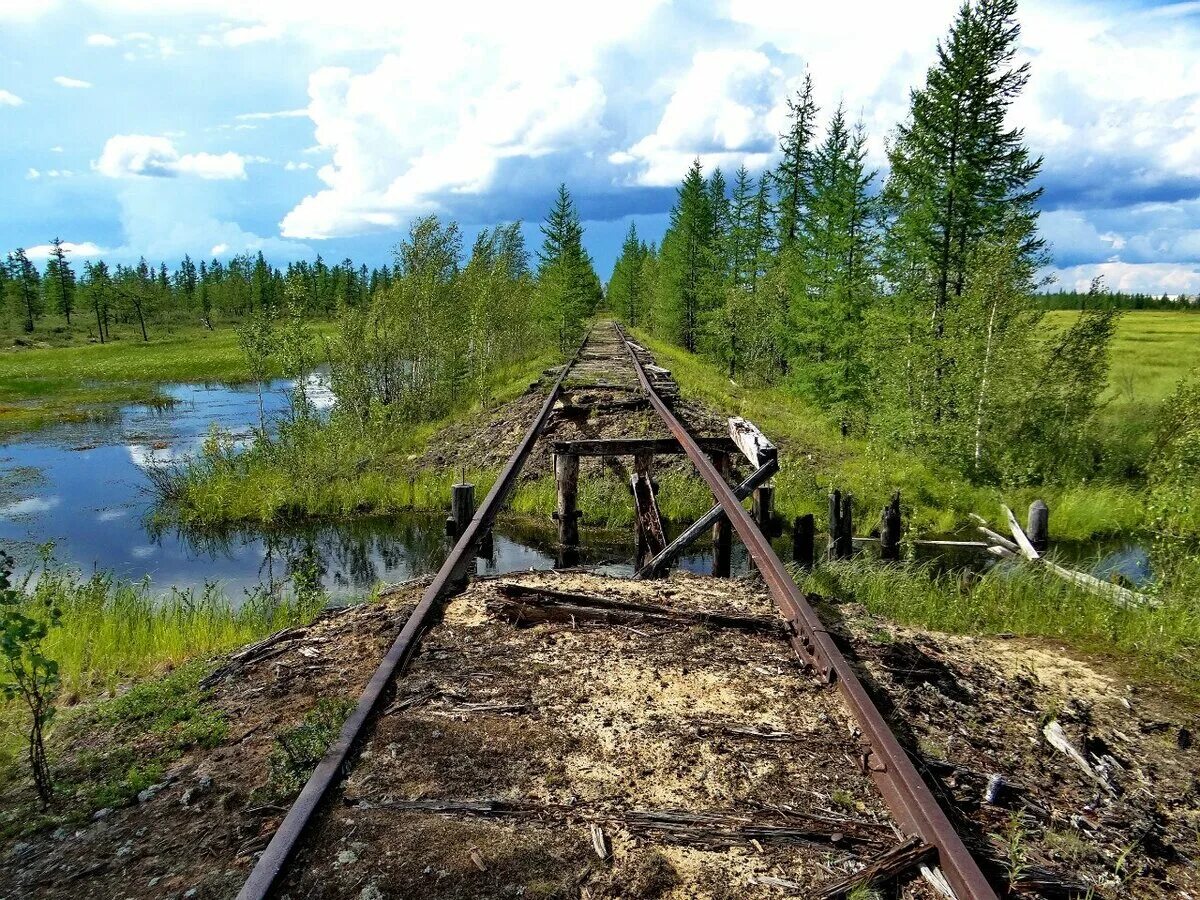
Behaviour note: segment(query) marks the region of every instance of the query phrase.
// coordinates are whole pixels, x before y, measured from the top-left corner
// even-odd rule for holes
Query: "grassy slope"
[[[1078,540],[1139,530],[1143,525],[1143,505],[1139,491],[1124,485],[1091,484],[1078,487],[999,492],[995,489],[971,485],[952,471],[923,456],[855,438],[843,439],[837,426],[803,398],[779,387],[733,384],[708,361],[638,332],[640,339],[674,375],[684,393],[718,409],[749,418],[782,447],[781,474],[777,477],[776,506],[787,517],[812,512],[822,528],[827,516],[827,496],[831,487],[850,491],[856,499],[857,531],[863,534],[876,524],[878,514],[894,490],[900,489],[911,527],[930,532],[948,532],[968,523],[968,513],[975,512],[995,522],[1003,519],[1000,504],[1005,501],[1018,510],[1040,495],[1050,504],[1052,536],[1060,540]]]

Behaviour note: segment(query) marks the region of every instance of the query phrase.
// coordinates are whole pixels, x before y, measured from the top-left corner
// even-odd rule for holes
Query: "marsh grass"
[[[30,347],[0,351],[0,436],[33,430],[63,421],[87,421],[112,415],[116,403],[138,403],[161,406],[171,402],[155,385],[170,382],[244,382],[250,380],[250,372],[232,326],[213,331],[197,327],[180,329],[146,343],[128,339],[102,344]],[[329,326],[317,326],[318,333]]]
[[[151,473],[157,494],[165,501],[159,518],[202,529],[237,524],[271,525],[314,519],[343,519],[357,516],[384,515],[407,510],[446,509],[451,485],[461,477],[461,472],[420,469],[413,461],[438,431],[452,422],[480,414],[485,406],[479,403],[434,421],[414,424],[382,421],[359,428],[336,419],[326,422],[310,419],[284,425],[277,436],[241,450],[226,436],[213,432],[198,456],[179,466]],[[523,394],[554,357],[544,356],[497,371],[489,382],[489,406],[504,403]],[[468,470],[467,476],[476,486],[476,497],[480,501],[493,484],[497,473]],[[535,506],[541,500],[523,501]]]
[[[156,595],[147,584],[122,583],[101,572],[84,579],[66,570],[48,566],[25,588],[30,614],[45,608],[50,598],[61,612],[61,622],[51,630],[43,645],[45,654],[58,662],[62,686],[58,705],[65,708],[100,697],[115,696],[124,685],[229,651],[289,625],[310,621],[324,608],[326,597],[312,592],[299,598],[257,594],[236,605],[214,585],[199,592],[173,591],[165,596]],[[13,766],[23,746],[26,717],[22,708],[13,703],[0,705],[0,774]],[[143,693],[108,708],[123,717]],[[58,742],[52,732],[50,742],[51,754]],[[68,715],[55,728],[67,728]]]
[[[964,634],[1010,634],[1059,640],[1086,653],[1116,659],[1130,669],[1194,684],[1200,681],[1200,600],[1196,599],[1200,577],[1185,577],[1160,592],[1161,607],[1123,608],[1108,599],[1077,588],[1046,571],[1022,565],[1002,564],[981,575],[960,571],[942,572],[928,566],[891,567],[863,558],[823,565],[810,575],[797,574],[803,587],[824,596],[857,601],[873,613],[908,626]]]

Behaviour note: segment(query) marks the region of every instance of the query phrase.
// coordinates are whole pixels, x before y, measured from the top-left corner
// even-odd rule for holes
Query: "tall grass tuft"
[[[220,654],[287,626],[312,620],[327,601],[320,591],[301,591],[297,597],[256,594],[237,605],[214,584],[198,592],[173,590],[164,597],[153,592],[148,583],[117,582],[109,573],[97,573],[85,579],[63,568],[46,567],[27,589],[30,609],[38,609],[49,597],[61,611],[60,625],[52,630],[44,645],[48,655],[59,662],[64,699],[68,700],[114,692],[120,684],[191,660]]]
[[[823,565],[804,579],[804,586],[823,595],[858,601],[871,612],[909,626],[954,633],[1012,634],[1061,640],[1085,652],[1118,658],[1135,668],[1193,683],[1200,681],[1200,573],[1161,588],[1158,607],[1122,607],[1060,579],[1044,569],[1021,565],[1000,565],[981,575],[965,572],[943,572],[927,566],[905,568],[887,567],[863,558]]]

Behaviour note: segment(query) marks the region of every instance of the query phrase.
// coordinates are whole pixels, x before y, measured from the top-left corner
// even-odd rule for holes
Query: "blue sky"
[[[920,83],[957,0],[804,4],[789,0],[730,0],[716,4],[613,0],[599,5],[490,3],[386,4],[361,0],[236,3],[231,0],[0,0],[0,183],[4,184],[0,247],[42,248],[56,234],[75,245],[76,259],[101,253],[110,260],[200,258],[262,249],[274,262],[315,257],[383,263],[413,216],[430,211],[459,220],[468,236],[481,226],[517,219],[527,221],[531,241],[560,181],[569,183],[585,219],[588,243],[604,278],[631,218],[651,240],[660,237],[678,180],[693,156],[731,171],[743,162],[755,172],[772,163],[787,99],[808,68],[825,112],[842,100],[869,130],[873,164],[885,168],[884,140],[905,114],[909,87]],[[1082,286],[1101,273],[1114,288],[1200,294],[1200,3],[1026,2],[1022,7],[1022,56],[1034,66],[1031,84],[1011,114],[1045,162],[1042,228],[1055,253],[1053,274],[1064,287]]]

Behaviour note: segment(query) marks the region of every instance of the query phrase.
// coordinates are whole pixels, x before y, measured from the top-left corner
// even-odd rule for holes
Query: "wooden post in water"
[[[753,494],[752,507],[752,514],[764,535],[770,538],[774,533],[774,485],[768,484],[756,488]]]
[[[712,573],[713,577],[729,577],[731,572],[732,528],[727,516],[721,514],[713,525],[712,530],[713,552]],[[728,454],[721,453],[713,455],[712,459],[723,479],[728,482],[731,469],[731,461]]]
[[[882,559],[886,561],[900,561],[900,546],[902,534],[902,519],[900,505],[900,491],[895,491],[888,505],[884,507],[881,518],[880,537],[880,554]]]
[[[577,497],[578,487],[579,457],[574,454],[560,453],[555,455],[555,472],[557,491],[556,510],[554,516],[558,525],[558,539],[560,546],[573,547],[579,544]]]
[[[474,514],[475,508],[474,484],[462,482],[452,485],[451,516],[453,530],[451,536],[456,540],[462,535]]]
[[[793,532],[793,559],[804,571],[810,571],[814,568],[815,554],[815,520],[813,514],[809,513],[795,518]]]
[[[1041,554],[1049,549],[1049,532],[1048,528],[1049,510],[1047,505],[1041,500],[1037,499],[1029,507],[1027,523],[1027,534],[1034,548]]]

